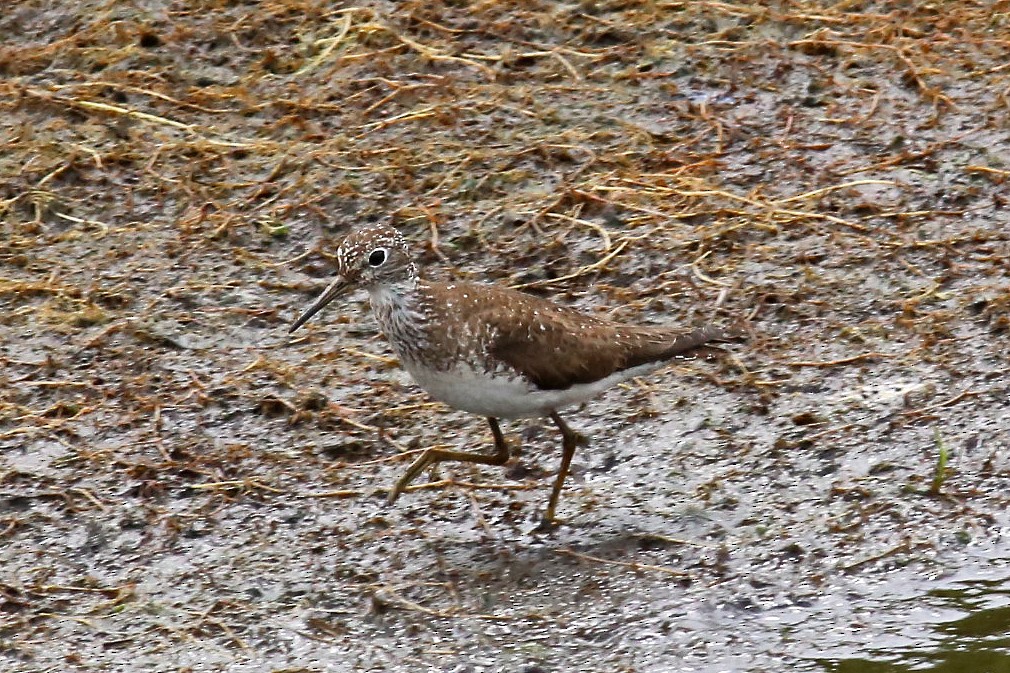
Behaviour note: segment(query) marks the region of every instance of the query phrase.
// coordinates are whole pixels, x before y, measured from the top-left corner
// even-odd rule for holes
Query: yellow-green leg
[[[510,453],[499,426],[497,418],[487,417],[494,439],[496,452],[492,455],[469,452],[435,449],[426,450],[409,466],[404,474],[395,484],[388,497],[388,503],[392,504],[414,479],[429,467],[444,461],[451,461],[495,465],[503,465],[510,459]]]
[[[570,428],[556,412],[551,412],[550,417],[561,431],[563,440],[563,453],[561,462],[541,527],[548,528],[556,524],[556,508],[564,482],[569,473],[571,463],[577,446],[586,442],[586,438]]]

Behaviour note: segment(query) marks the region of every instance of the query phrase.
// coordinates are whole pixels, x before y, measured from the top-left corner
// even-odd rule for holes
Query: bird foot
[[[558,529],[561,525],[565,523],[564,520],[556,518],[549,518],[545,516],[541,520],[538,525],[533,528],[530,533],[548,534]]]
[[[411,483],[415,479],[429,466],[434,467],[435,460],[430,450],[425,452],[411,464],[400,478],[396,482],[390,491],[387,497],[387,505],[392,505]]]

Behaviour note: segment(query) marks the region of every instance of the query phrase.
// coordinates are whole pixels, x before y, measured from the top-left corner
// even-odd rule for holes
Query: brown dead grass
[[[0,466],[4,497],[51,502],[65,514],[116,509],[115,492],[134,496],[169,541],[187,525],[160,504],[171,489],[190,489],[194,520],[236,501],[299,493],[307,472],[323,494],[359,499],[369,488],[350,481],[348,465],[369,463],[377,447],[391,446],[407,455],[441,438],[439,429],[411,429],[419,413],[444,414],[416,392],[382,378],[394,363],[342,313],[288,345],[279,334],[328,269],[331,239],[364,219],[389,219],[406,232],[433,273],[494,280],[634,320],[697,322],[746,318],[755,328],[749,347],[711,376],[746,399],[751,421],[817,377],[927,367],[946,372],[966,386],[909,401],[918,412],[891,420],[896,429],[931,419],[949,422],[961,404],[992,401],[1007,363],[1006,117],[1010,106],[1010,3],[998,2],[873,3],[549,2],[175,3],[149,12],[121,2],[54,3],[21,1],[1,19],[0,159],[0,447],[11,455],[57,447],[62,457],[41,473]],[[132,598],[131,586],[73,585],[58,564],[2,588],[13,626],[46,638],[55,614],[72,608],[80,621],[113,614]],[[247,648],[224,598],[185,615],[159,638],[179,643],[217,633],[226,648]],[[27,545],[49,515],[26,510],[0,514],[0,539]],[[304,454],[264,452],[263,442],[322,445],[338,437],[340,457],[306,467]],[[839,422],[779,446],[837,440],[861,429]],[[326,333],[339,333],[342,350],[327,349]],[[435,484],[472,489],[473,481],[446,479]],[[331,399],[309,391],[350,390]],[[992,479],[1007,469],[990,463]]]

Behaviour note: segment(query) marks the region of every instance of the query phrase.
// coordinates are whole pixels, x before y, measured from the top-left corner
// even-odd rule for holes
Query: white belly
[[[501,418],[515,418],[547,416],[553,411],[589,400],[615,384],[655,369],[655,365],[646,365],[619,373],[589,384],[578,384],[564,390],[539,390],[520,377],[490,376],[485,372],[462,365],[446,372],[403,363],[415,382],[434,398],[458,409],[480,415]]]

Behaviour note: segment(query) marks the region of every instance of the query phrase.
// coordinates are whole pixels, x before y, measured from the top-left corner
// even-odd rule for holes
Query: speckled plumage
[[[711,326],[691,331],[660,327],[629,326],[582,313],[518,291],[490,285],[430,282],[419,277],[404,238],[393,228],[382,224],[366,226],[350,234],[337,249],[338,276],[292,327],[292,332],[348,287],[362,287],[369,291],[371,307],[384,334],[412,378],[435,398],[456,408],[487,416],[496,439],[496,455],[431,450],[422,455],[392,491],[391,501],[427,466],[445,459],[500,464],[509,458],[496,418],[550,416],[564,436],[564,457],[545,520],[554,519],[554,508],[578,438],[556,414],[559,409],[589,400],[615,384],[652,371],[669,360],[703,344],[731,336],[726,330]]]
[[[548,416],[553,411],[589,400],[612,385],[654,369],[670,358],[724,334],[713,328],[686,333],[662,328],[626,326],[586,315],[527,294],[499,287],[466,283],[443,284],[419,279],[406,295],[393,295],[384,289],[371,290],[371,303],[381,329],[404,366],[420,386],[448,405],[474,413],[502,418]],[[453,378],[468,382],[458,391],[453,390]],[[482,378],[486,394],[474,390]]]

